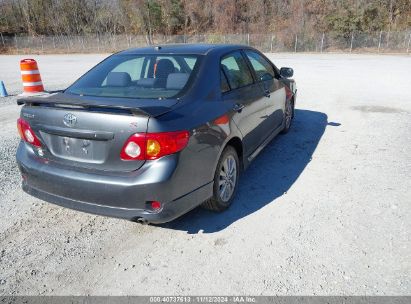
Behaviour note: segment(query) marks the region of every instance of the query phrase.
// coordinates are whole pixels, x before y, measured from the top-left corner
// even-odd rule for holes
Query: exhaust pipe
[[[142,218],[137,218],[135,221],[143,225],[148,225],[149,223],[146,219]]]

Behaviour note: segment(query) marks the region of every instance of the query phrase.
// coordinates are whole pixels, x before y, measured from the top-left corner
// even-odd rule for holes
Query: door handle
[[[268,98],[270,97],[270,91],[269,90],[265,90],[264,92],[264,96]]]
[[[233,106],[233,110],[237,112],[241,112],[244,107],[244,105],[242,104],[238,104],[238,103]]]

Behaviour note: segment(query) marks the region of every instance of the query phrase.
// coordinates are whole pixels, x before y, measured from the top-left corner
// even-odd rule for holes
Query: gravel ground
[[[15,124],[19,109],[15,104],[15,97],[0,98],[0,170],[0,295],[139,295],[162,294],[345,295],[409,295],[411,291],[411,250],[410,246],[411,210],[411,103],[410,82],[411,60],[410,56],[318,54],[269,54],[270,58],[279,66],[294,67],[299,90],[295,122],[289,134],[277,138],[263,151],[242,177],[239,192],[233,206],[226,213],[216,214],[198,208],[174,222],[160,226],[146,226],[122,220],[90,215],[54,206],[31,197],[21,191],[14,155],[18,143]],[[63,88],[104,57],[100,55],[36,56],[47,89]],[[22,56],[0,56],[0,80],[4,80],[10,93],[17,93],[20,89],[18,62]]]

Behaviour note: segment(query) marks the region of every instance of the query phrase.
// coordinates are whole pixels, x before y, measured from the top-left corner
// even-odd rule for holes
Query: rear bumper
[[[198,206],[204,199],[212,189],[212,183],[205,185],[182,197],[170,202],[164,204],[160,212],[152,212],[142,209],[133,209],[114,207],[77,201],[42,191],[32,187],[27,183],[23,181],[23,190],[27,193],[33,196],[53,204],[80,211],[94,214],[126,219],[134,221],[144,220],[149,223],[158,224],[171,221]]]
[[[54,204],[90,213],[133,220],[142,219],[151,223],[162,223],[170,221],[196,207],[212,195],[212,182],[203,183],[198,187],[187,187],[181,180],[190,179],[189,173],[179,168],[179,155],[170,155],[151,162],[147,162],[137,171],[122,173],[97,172],[90,170],[69,168],[46,160],[37,156],[31,147],[21,141],[17,153],[17,161],[23,177],[23,190],[33,196]],[[151,210],[149,201],[158,201],[162,202],[162,208],[158,211]]]

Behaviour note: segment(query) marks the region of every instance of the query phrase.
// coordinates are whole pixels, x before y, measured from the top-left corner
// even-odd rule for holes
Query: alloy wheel
[[[228,155],[223,162],[220,169],[219,180],[219,193],[220,199],[224,202],[228,202],[231,198],[234,192],[237,180],[237,164],[235,159],[232,155]]]

